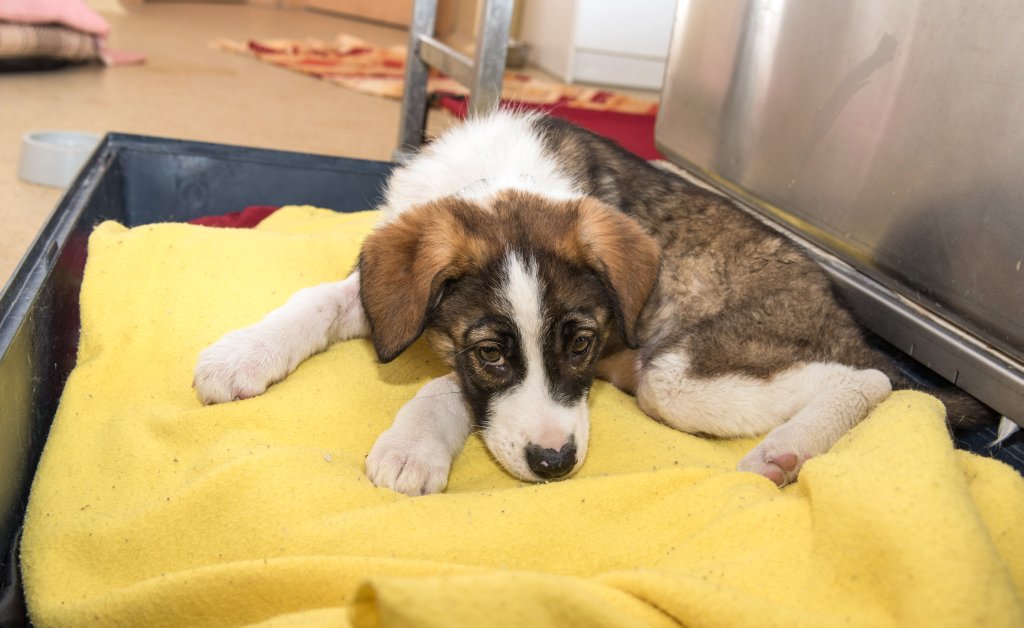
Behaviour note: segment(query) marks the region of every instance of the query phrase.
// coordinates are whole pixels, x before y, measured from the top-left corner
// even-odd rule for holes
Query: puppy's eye
[[[576,336],[572,343],[571,348],[572,353],[577,356],[583,355],[589,350],[592,341],[590,336],[581,334]]]
[[[481,360],[489,365],[496,366],[501,366],[504,362],[504,357],[499,347],[495,345],[483,345],[476,350]]]

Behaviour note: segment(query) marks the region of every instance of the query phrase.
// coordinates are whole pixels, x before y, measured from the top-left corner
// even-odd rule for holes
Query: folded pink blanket
[[[81,0],[2,0],[0,4],[0,21],[30,24],[58,24],[83,33],[99,36],[106,36],[109,32],[109,23]]]

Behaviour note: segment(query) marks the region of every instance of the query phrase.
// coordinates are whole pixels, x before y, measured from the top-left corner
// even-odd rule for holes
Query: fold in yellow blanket
[[[310,208],[287,208],[255,230],[218,230],[173,223],[128,229],[106,222],[93,233],[81,299],[82,334],[77,367],[69,379],[32,490],[22,546],[23,571],[31,618],[39,625],[203,626],[214,625],[640,626],[869,626],[1024,625],[1024,483],[1009,466],[952,449],[937,400],[920,393],[896,393],[829,453],[807,463],[798,484],[779,490],[766,479],[732,470],[752,441],[722,442],[678,433],[643,416],[632,399],[599,381],[592,392],[592,440],[587,462],[574,479],[545,485],[522,485],[501,470],[474,436],[454,464],[447,493],[412,499],[372,485],[363,475],[364,456],[401,405],[444,367],[420,344],[389,365],[378,365],[368,341],[343,342],[300,366],[294,374],[256,399],[203,408],[190,386],[196,354],[226,331],[254,322],[300,287],[343,277],[355,262],[359,240],[373,227],[374,214],[338,215]]]

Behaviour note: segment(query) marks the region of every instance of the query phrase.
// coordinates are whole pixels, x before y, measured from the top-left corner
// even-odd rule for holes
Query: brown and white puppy
[[[683,431],[726,437],[768,434],[738,465],[782,485],[795,479],[805,460],[824,452],[903,380],[885,357],[869,347],[851,315],[837,301],[822,271],[791,243],[718,196],[652,166],[603,139],[552,118],[502,112],[471,121],[441,137],[390,177],[380,225],[363,244],[358,269],[344,281],[304,289],[255,325],[228,334],[201,353],[194,379],[201,400],[211,404],[257,395],[333,342],[369,335],[382,362],[392,360],[424,333],[453,372],[427,384],[399,413],[368,454],[367,475],[376,483],[414,496],[444,489],[452,461],[475,426],[500,465],[519,478],[539,482],[568,476],[585,461],[589,436],[588,393],[596,375],[635,395],[647,415]],[[985,410],[958,396],[957,419]]]

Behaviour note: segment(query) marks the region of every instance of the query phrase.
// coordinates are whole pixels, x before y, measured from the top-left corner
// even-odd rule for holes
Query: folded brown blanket
[[[55,64],[62,64],[95,61],[100,60],[100,45],[97,36],[58,25],[44,25],[9,22],[0,22],[0,69],[31,69],[35,66],[41,67],[50,67]]]

